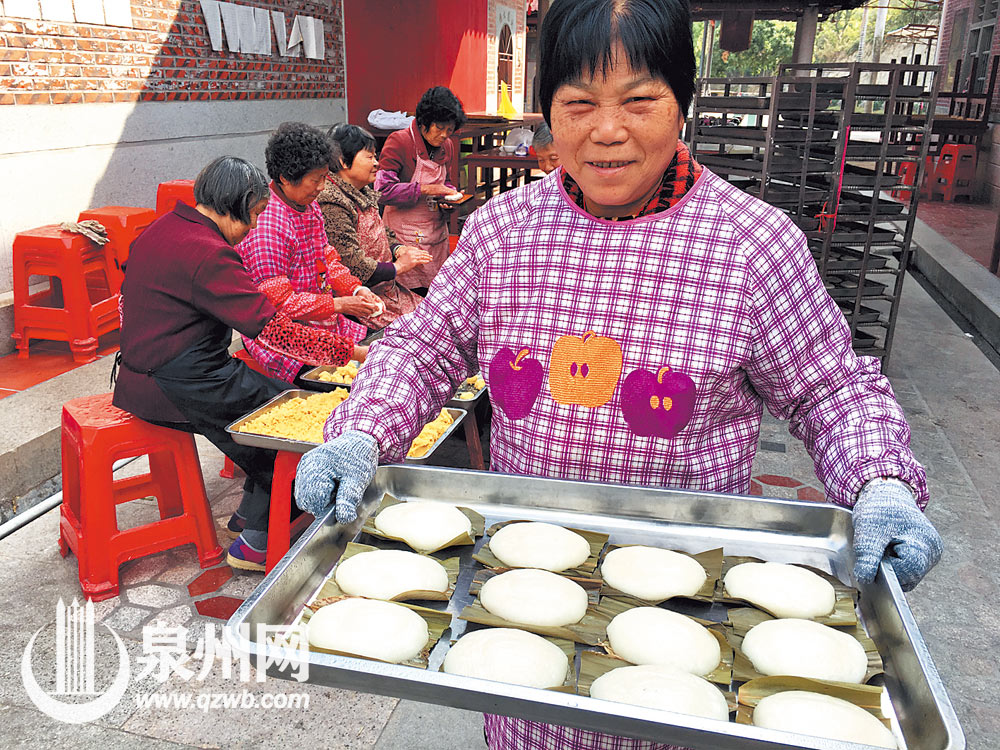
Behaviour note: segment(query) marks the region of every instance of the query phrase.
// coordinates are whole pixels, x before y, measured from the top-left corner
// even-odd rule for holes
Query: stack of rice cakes
[[[606,534],[533,522],[509,521],[493,525],[472,558],[478,563],[468,592],[476,598],[458,617],[470,624],[459,639],[450,643],[441,671],[496,681],[562,691],[727,721],[734,710],[737,723],[757,725],[894,749],[897,745],[882,711],[883,688],[865,684],[883,670],[880,656],[856,618],[856,592],[824,572],[748,558],[724,557],[722,548],[694,554],[637,545],[610,545]],[[427,654],[451,622],[449,613],[407,605],[428,621],[428,640],[420,655],[397,663],[427,668]],[[447,601],[454,592],[458,574],[458,558],[441,558],[449,580],[445,592],[410,592],[414,597]],[[386,542],[400,539],[378,529],[378,515],[397,501],[388,496],[363,530]],[[330,580],[310,607],[314,609],[345,593]],[[833,649],[826,658],[810,652],[825,644]],[[352,544],[343,561],[367,550]],[[471,536],[483,535],[482,525]]]
[[[451,624],[451,614],[444,609],[454,593],[460,570],[460,561],[455,552],[483,535],[484,519],[472,510],[441,503],[420,502],[402,503],[386,494],[381,505],[363,527],[364,537],[375,544],[351,542],[313,599],[305,607],[301,621],[309,624],[309,648],[314,651],[372,659],[427,669],[429,653]]]

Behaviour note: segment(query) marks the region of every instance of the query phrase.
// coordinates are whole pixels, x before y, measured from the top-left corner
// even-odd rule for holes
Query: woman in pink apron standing
[[[404,245],[418,245],[432,256],[430,261],[397,276],[397,283],[423,294],[448,255],[448,213],[438,208],[438,201],[427,200],[459,192],[447,179],[449,169],[457,158],[456,145],[449,138],[465,121],[465,114],[458,98],[446,87],[436,86],[424,93],[417,106],[415,117],[408,128],[391,133],[383,147],[375,188],[380,194],[380,201],[385,207],[383,218],[385,227],[393,231]]]

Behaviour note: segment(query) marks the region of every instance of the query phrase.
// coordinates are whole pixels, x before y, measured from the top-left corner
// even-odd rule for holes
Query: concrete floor
[[[917,216],[981,265],[988,268],[991,260],[998,217],[997,209],[993,205],[961,202],[946,203],[938,201],[921,200],[918,205]]]
[[[215,671],[202,680],[133,680],[119,706],[97,722],[77,726],[53,721],[36,709],[25,692],[21,678],[21,660],[27,641],[41,627],[31,661],[39,673],[52,663],[56,601],[80,595],[75,557],[61,558],[56,547],[57,513],[53,511],[0,543],[0,601],[7,645],[0,653],[0,746],[36,748],[124,748],[301,746],[308,742],[331,748],[424,748],[436,750],[475,750],[483,748],[481,717],[475,713],[328,688],[280,681],[244,685]],[[973,338],[962,332],[913,278],[907,278],[888,374],[912,427],[914,451],[926,467],[933,500],[927,512],[943,535],[947,549],[941,563],[908,599],[965,730],[969,748],[1000,747],[1000,718],[992,697],[1000,672],[995,656],[1000,650],[1000,593],[998,589],[1000,488],[995,479],[1000,450],[1000,373]],[[158,619],[189,628],[188,647],[208,622],[219,626],[221,620],[202,614],[199,604],[211,599],[242,600],[259,580],[259,574],[237,574],[212,591],[194,595],[188,587],[202,575],[191,548],[180,548],[122,566],[123,596],[97,605],[97,617],[123,635],[136,674],[143,652],[140,627]],[[766,420],[755,468],[755,490],[774,497],[816,492],[817,484],[808,455],[780,422]],[[260,696],[264,693],[309,694],[308,711],[138,707],[137,696],[239,691],[246,687]],[[198,446],[215,515],[225,517],[239,497],[239,480],[220,480],[221,455],[203,441]],[[120,521],[127,526],[151,518],[156,506],[139,500],[121,508]],[[114,660],[99,658],[97,689],[108,683]],[[464,442],[449,447],[448,464],[464,464]],[[775,476],[798,479],[791,487],[769,484]]]

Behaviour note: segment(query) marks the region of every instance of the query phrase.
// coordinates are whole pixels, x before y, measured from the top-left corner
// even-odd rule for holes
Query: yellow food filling
[[[350,392],[345,389],[339,388],[331,392],[310,394],[309,396],[292,398],[268,410],[259,416],[246,422],[237,429],[241,432],[257,434],[302,441],[320,443],[324,442],[323,430],[326,420],[335,408],[347,398]]]
[[[407,455],[409,457],[422,457],[427,454],[432,445],[438,440],[445,431],[454,421],[452,417],[447,411],[443,409],[437,418],[425,426],[412,443]]]
[[[351,362],[346,365],[337,367],[333,372],[325,371],[318,374],[317,380],[324,382],[328,382],[338,384],[344,384],[348,385],[352,384],[358,373],[358,364]]]
[[[304,397],[295,397],[269,409],[257,417],[244,423],[237,428],[239,432],[255,434],[320,444],[324,442],[323,428],[333,409],[348,398],[349,390],[339,388],[331,392],[317,393]],[[426,425],[412,443],[407,456],[412,457],[424,457],[454,420],[447,410],[442,410],[438,417]]]

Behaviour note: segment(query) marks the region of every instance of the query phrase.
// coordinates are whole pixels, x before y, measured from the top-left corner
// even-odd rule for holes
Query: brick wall
[[[968,74],[968,64],[966,53],[969,41],[969,28],[972,22],[973,0],[949,0],[945,17],[942,24],[940,39],[939,63],[946,66],[946,77],[944,83],[950,90],[955,66],[953,60],[962,59],[963,69]],[[995,122],[1000,121],[1000,84],[995,90],[991,105],[991,120]],[[992,59],[1000,54],[1000,22],[997,23],[992,40],[990,65],[992,65]],[[961,38],[954,38],[956,16],[963,11],[967,11],[967,20]]]
[[[213,50],[201,4],[198,0],[136,0],[123,6],[120,0],[57,1],[49,0],[0,0],[0,105],[164,101],[315,98],[343,98],[346,94],[341,0],[270,2],[239,0],[236,5],[284,12],[288,28],[297,14],[322,20],[325,60],[306,59],[299,44],[296,58],[278,53],[286,39],[279,40],[272,24],[270,55],[230,51],[226,42],[220,51]]]
[[[946,15],[943,21],[940,34],[938,59],[941,64],[946,64],[950,57],[952,38],[955,16],[960,10],[969,10],[972,4],[972,0],[949,0]],[[964,46],[966,39],[956,41],[960,48],[959,56],[963,56]],[[953,71],[950,67],[946,72],[949,77]]]

